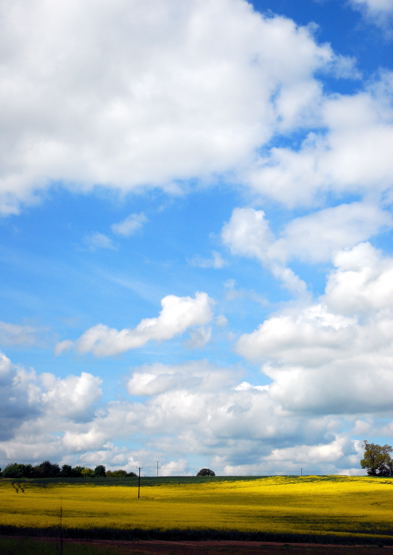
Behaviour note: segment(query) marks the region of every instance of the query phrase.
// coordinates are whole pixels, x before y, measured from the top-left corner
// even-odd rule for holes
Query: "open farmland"
[[[130,485],[109,485],[110,482],[99,484],[22,481],[24,491],[17,492],[10,480],[0,481],[0,523],[4,530],[18,528],[57,529],[61,526],[66,536],[81,530],[89,534],[103,530],[117,532],[134,530],[164,532],[176,530],[188,535],[192,532],[202,538],[213,531],[225,534],[237,532],[254,537],[283,537],[289,534],[311,537],[357,538],[361,542],[370,538],[380,538],[387,542],[393,542],[393,479],[374,479],[366,477],[270,477],[254,479],[212,479],[196,482],[192,478],[179,480],[150,480],[142,481],[141,497],[138,501],[135,481]]]

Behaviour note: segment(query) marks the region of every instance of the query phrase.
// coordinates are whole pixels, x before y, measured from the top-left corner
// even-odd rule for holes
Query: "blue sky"
[[[14,461],[36,463],[46,459],[63,464],[99,465],[155,473],[157,460],[163,474],[194,474],[202,465],[226,474],[317,473],[360,473],[361,440],[392,442],[393,330],[392,180],[393,170],[392,40],[393,4],[392,0],[291,0],[246,2],[242,0],[121,0],[115,4],[97,0],[49,3],[39,0],[33,4],[0,2],[0,118],[0,308],[0,467]]]

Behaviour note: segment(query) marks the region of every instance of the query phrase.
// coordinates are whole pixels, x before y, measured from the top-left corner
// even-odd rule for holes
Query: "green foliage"
[[[213,470],[206,468],[204,468],[198,471],[197,476],[215,476],[215,472]]]
[[[58,464],[53,464],[49,462],[51,461],[44,461],[39,465],[35,467],[34,468],[34,475],[37,477],[55,477],[60,476],[60,468]]]
[[[98,477],[105,477],[106,475],[106,470],[104,465],[97,465],[94,471],[94,475]]]
[[[26,466],[23,464],[14,463],[7,465],[3,472],[3,477],[10,478],[16,478],[23,477],[25,476]]]
[[[106,476],[112,478],[123,478],[127,477],[127,471],[120,469],[118,470],[112,471],[108,471],[106,472]]]
[[[371,443],[364,441],[364,455],[360,462],[361,467],[366,469],[369,476],[393,476],[393,462],[390,456],[390,454],[393,450],[391,446],[386,444],[382,446],[377,444]]]

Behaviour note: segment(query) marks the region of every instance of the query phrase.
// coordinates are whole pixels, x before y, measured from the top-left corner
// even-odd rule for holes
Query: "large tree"
[[[391,476],[393,473],[393,462],[390,456],[390,454],[393,450],[391,446],[386,444],[382,446],[377,444],[371,443],[364,441],[364,455],[360,462],[361,467],[366,469],[369,476]]]

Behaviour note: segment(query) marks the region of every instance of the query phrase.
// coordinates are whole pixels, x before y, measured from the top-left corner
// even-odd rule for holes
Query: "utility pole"
[[[301,469],[301,477],[303,475],[302,468]]]
[[[141,467],[138,467],[138,499],[140,499],[140,486],[141,478],[140,474],[141,470]]]
[[[156,462],[156,467],[157,471],[156,474],[158,478],[159,472],[159,461]]]

